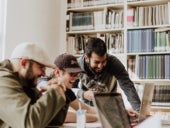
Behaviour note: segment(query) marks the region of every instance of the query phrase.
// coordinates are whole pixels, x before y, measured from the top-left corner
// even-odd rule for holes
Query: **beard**
[[[99,71],[95,71],[99,69],[96,67],[91,67],[90,63],[87,63],[88,66],[90,71],[94,73],[92,74],[101,74],[103,70],[103,69],[98,72]]]
[[[34,78],[32,68],[29,68],[26,73],[25,78],[27,79],[25,79],[27,83],[28,86],[32,88],[34,87],[35,89],[36,85],[34,81],[35,81],[35,76]]]
[[[21,77],[21,81],[22,81],[24,86],[30,88],[35,88],[36,86],[35,82],[33,81],[35,81],[35,77],[32,69],[32,63],[30,63],[28,68],[26,72],[24,77]]]

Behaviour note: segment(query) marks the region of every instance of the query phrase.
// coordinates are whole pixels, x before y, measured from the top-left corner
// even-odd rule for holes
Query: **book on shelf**
[[[127,61],[127,70],[130,78],[136,79],[137,78],[136,74],[136,70],[135,72],[136,68],[135,66],[136,64],[136,59],[134,58],[129,58]]]
[[[93,18],[94,20],[93,12],[86,12],[80,13],[82,12],[76,13],[70,12],[70,24],[69,22],[70,31],[85,30],[89,30],[94,29],[94,22]]]
[[[135,14],[135,9],[133,8],[128,8],[127,13],[127,26],[129,27],[133,27],[134,25],[134,24],[135,18],[134,20]]]
[[[128,27],[137,26],[146,26],[159,25],[170,24],[170,2],[167,2],[167,4],[153,5],[152,7],[151,5],[145,6],[140,6],[132,7],[128,8],[127,13],[127,23]]]
[[[69,30],[69,26],[70,24],[69,23],[70,19],[70,15],[67,14],[66,19],[66,32],[70,31]]]
[[[85,0],[68,0],[67,8],[69,9],[70,8],[74,8],[83,7],[83,1]]]
[[[166,15],[168,19],[168,23],[170,24],[170,2],[168,2],[168,6],[167,9],[168,7],[167,11],[168,10],[166,14]]]

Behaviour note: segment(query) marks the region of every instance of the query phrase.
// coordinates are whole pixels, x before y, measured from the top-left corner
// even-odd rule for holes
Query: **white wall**
[[[9,57],[13,48],[19,43],[27,41],[36,42],[40,43],[47,51],[50,55],[52,60],[54,60],[57,55],[63,52],[65,52],[66,48],[66,43],[65,24],[66,4],[66,0],[8,0],[7,3],[7,12],[6,35],[5,39],[6,43],[5,48],[5,58]]]

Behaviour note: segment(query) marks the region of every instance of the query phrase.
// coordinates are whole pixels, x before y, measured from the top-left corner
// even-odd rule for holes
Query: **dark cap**
[[[55,61],[54,62],[55,65],[62,70],[64,70],[68,72],[77,73],[82,71],[79,65],[78,64],[76,57],[70,54],[65,53],[63,54],[62,54],[56,57]]]

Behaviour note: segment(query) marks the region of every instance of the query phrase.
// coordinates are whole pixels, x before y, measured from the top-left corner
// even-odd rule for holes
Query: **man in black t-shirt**
[[[39,80],[39,83],[38,88],[42,91],[46,90],[49,86],[42,86],[44,85],[40,83],[40,81],[46,80],[47,82],[48,80],[48,85],[53,85],[55,83],[59,83],[64,87],[62,88],[66,88],[65,97],[66,95],[66,103],[64,108],[62,109],[68,109],[69,105],[75,110],[78,110],[79,108],[79,104],[80,102],[81,108],[86,110],[86,121],[89,122],[97,121],[97,116],[95,116],[96,113],[94,108],[84,103],[77,98],[72,90],[71,91],[74,82],[75,82],[78,77],[78,74],[82,71],[78,64],[77,60],[73,55],[67,54],[66,53],[60,55],[56,58],[54,63],[56,66],[54,70],[53,75],[50,79],[49,77],[42,78]],[[64,116],[60,118],[66,118],[65,122],[76,122],[76,115],[75,111],[68,111],[67,116],[63,115]],[[43,84],[46,85],[47,85],[47,84]]]

